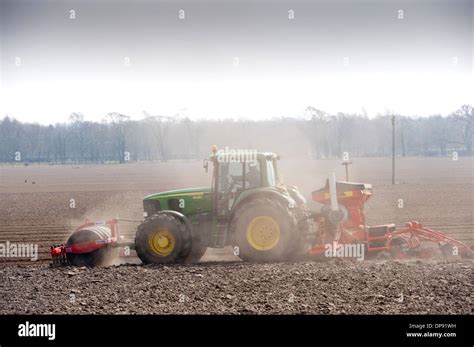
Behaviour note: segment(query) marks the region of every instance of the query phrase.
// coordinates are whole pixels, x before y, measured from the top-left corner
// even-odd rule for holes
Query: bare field
[[[381,261],[362,263],[332,261],[324,263],[248,264],[237,261],[229,250],[208,250],[200,264],[165,267],[122,266],[96,269],[49,269],[47,264],[3,260],[0,266],[0,299],[10,305],[2,305],[1,313],[223,313],[472,313],[472,262],[464,260],[455,262],[439,261],[433,263]],[[161,163],[131,163],[123,165],[56,165],[0,166],[0,241],[35,243],[39,245],[40,259],[47,259],[50,244],[65,242],[72,229],[86,218],[100,220],[116,217],[142,220],[142,197],[150,193],[170,189],[210,185],[211,173],[204,173],[201,161]],[[370,199],[366,210],[369,224],[393,222],[399,225],[411,220],[418,220],[474,246],[473,206],[474,194],[474,159],[464,157],[455,162],[449,158],[399,158],[397,162],[397,185],[391,185],[390,159],[382,158],[354,159],[350,171],[350,180],[373,184],[374,196]],[[315,161],[291,160],[283,158],[280,163],[284,181],[298,186],[310,200],[310,192],[323,186],[329,172],[336,171],[339,179],[344,179],[344,171],[339,161]],[[138,304],[145,297],[153,296],[158,291],[164,291],[166,299],[145,307]],[[128,240],[133,238],[136,226],[131,223],[120,226]],[[72,306],[68,299],[71,292],[77,296],[77,302]],[[104,304],[101,295],[116,291]],[[239,295],[252,288],[256,295]],[[184,303],[177,301],[181,293],[186,298]],[[54,288],[53,283],[64,283]],[[311,208],[320,208],[315,202]],[[293,295],[296,301],[287,301]],[[75,208],[70,207],[74,198]]]
[[[0,296],[3,302],[0,306],[0,314],[170,314],[471,314],[473,297],[472,284],[472,264],[464,262],[439,263],[435,262],[354,262],[336,259],[325,262],[310,262],[267,264],[253,264],[241,262],[208,262],[192,265],[148,266],[125,265],[108,268],[50,268],[46,265],[22,266],[0,266],[0,274],[4,279],[0,285]]]

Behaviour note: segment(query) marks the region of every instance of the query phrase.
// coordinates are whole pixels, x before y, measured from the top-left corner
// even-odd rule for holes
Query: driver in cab
[[[257,187],[260,185],[260,172],[258,168],[258,164],[256,163],[249,163],[247,166],[248,170],[246,172],[245,179],[247,183],[248,181],[248,188],[252,188]]]

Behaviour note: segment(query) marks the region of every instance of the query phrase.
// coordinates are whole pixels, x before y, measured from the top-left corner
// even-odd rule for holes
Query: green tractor
[[[279,158],[275,153],[255,153],[251,155],[235,155],[223,154],[214,147],[210,159],[204,161],[204,167],[207,173],[210,162],[213,167],[212,186],[206,187],[174,190],[148,195],[143,201],[146,219],[138,228],[135,240],[135,247],[138,257],[145,263],[178,263],[199,261],[209,247],[218,248],[233,246],[235,254],[245,261],[260,262],[289,260],[306,253],[314,238],[309,218],[302,218],[305,214],[305,199],[298,191],[296,187],[283,185],[278,170],[277,162]]]

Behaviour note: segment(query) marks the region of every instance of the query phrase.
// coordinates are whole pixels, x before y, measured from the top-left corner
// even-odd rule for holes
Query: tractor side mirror
[[[206,173],[208,173],[208,164],[209,164],[207,159],[204,159],[203,165],[203,169],[204,168]]]

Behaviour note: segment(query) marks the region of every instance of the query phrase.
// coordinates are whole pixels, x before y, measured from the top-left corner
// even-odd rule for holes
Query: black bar
[[[419,345],[472,346],[474,341],[472,332],[474,324],[472,316],[456,316],[452,315],[436,316],[419,315],[349,316],[263,316],[238,316],[234,315],[220,316],[194,316],[176,315],[158,316],[93,315],[60,316],[46,315],[42,316],[9,315],[0,317],[0,343],[2,347],[12,344],[30,345],[35,344],[83,344],[88,343],[111,344],[192,344],[202,343],[209,344],[249,343],[262,344],[310,344],[314,345],[323,343],[334,345],[346,344],[381,345]],[[26,324],[26,322],[38,324],[55,324],[55,340],[50,340],[46,337],[19,337],[19,324]],[[455,337],[441,337],[427,336],[426,333],[456,333]],[[421,333],[424,337],[408,337],[406,333]]]

